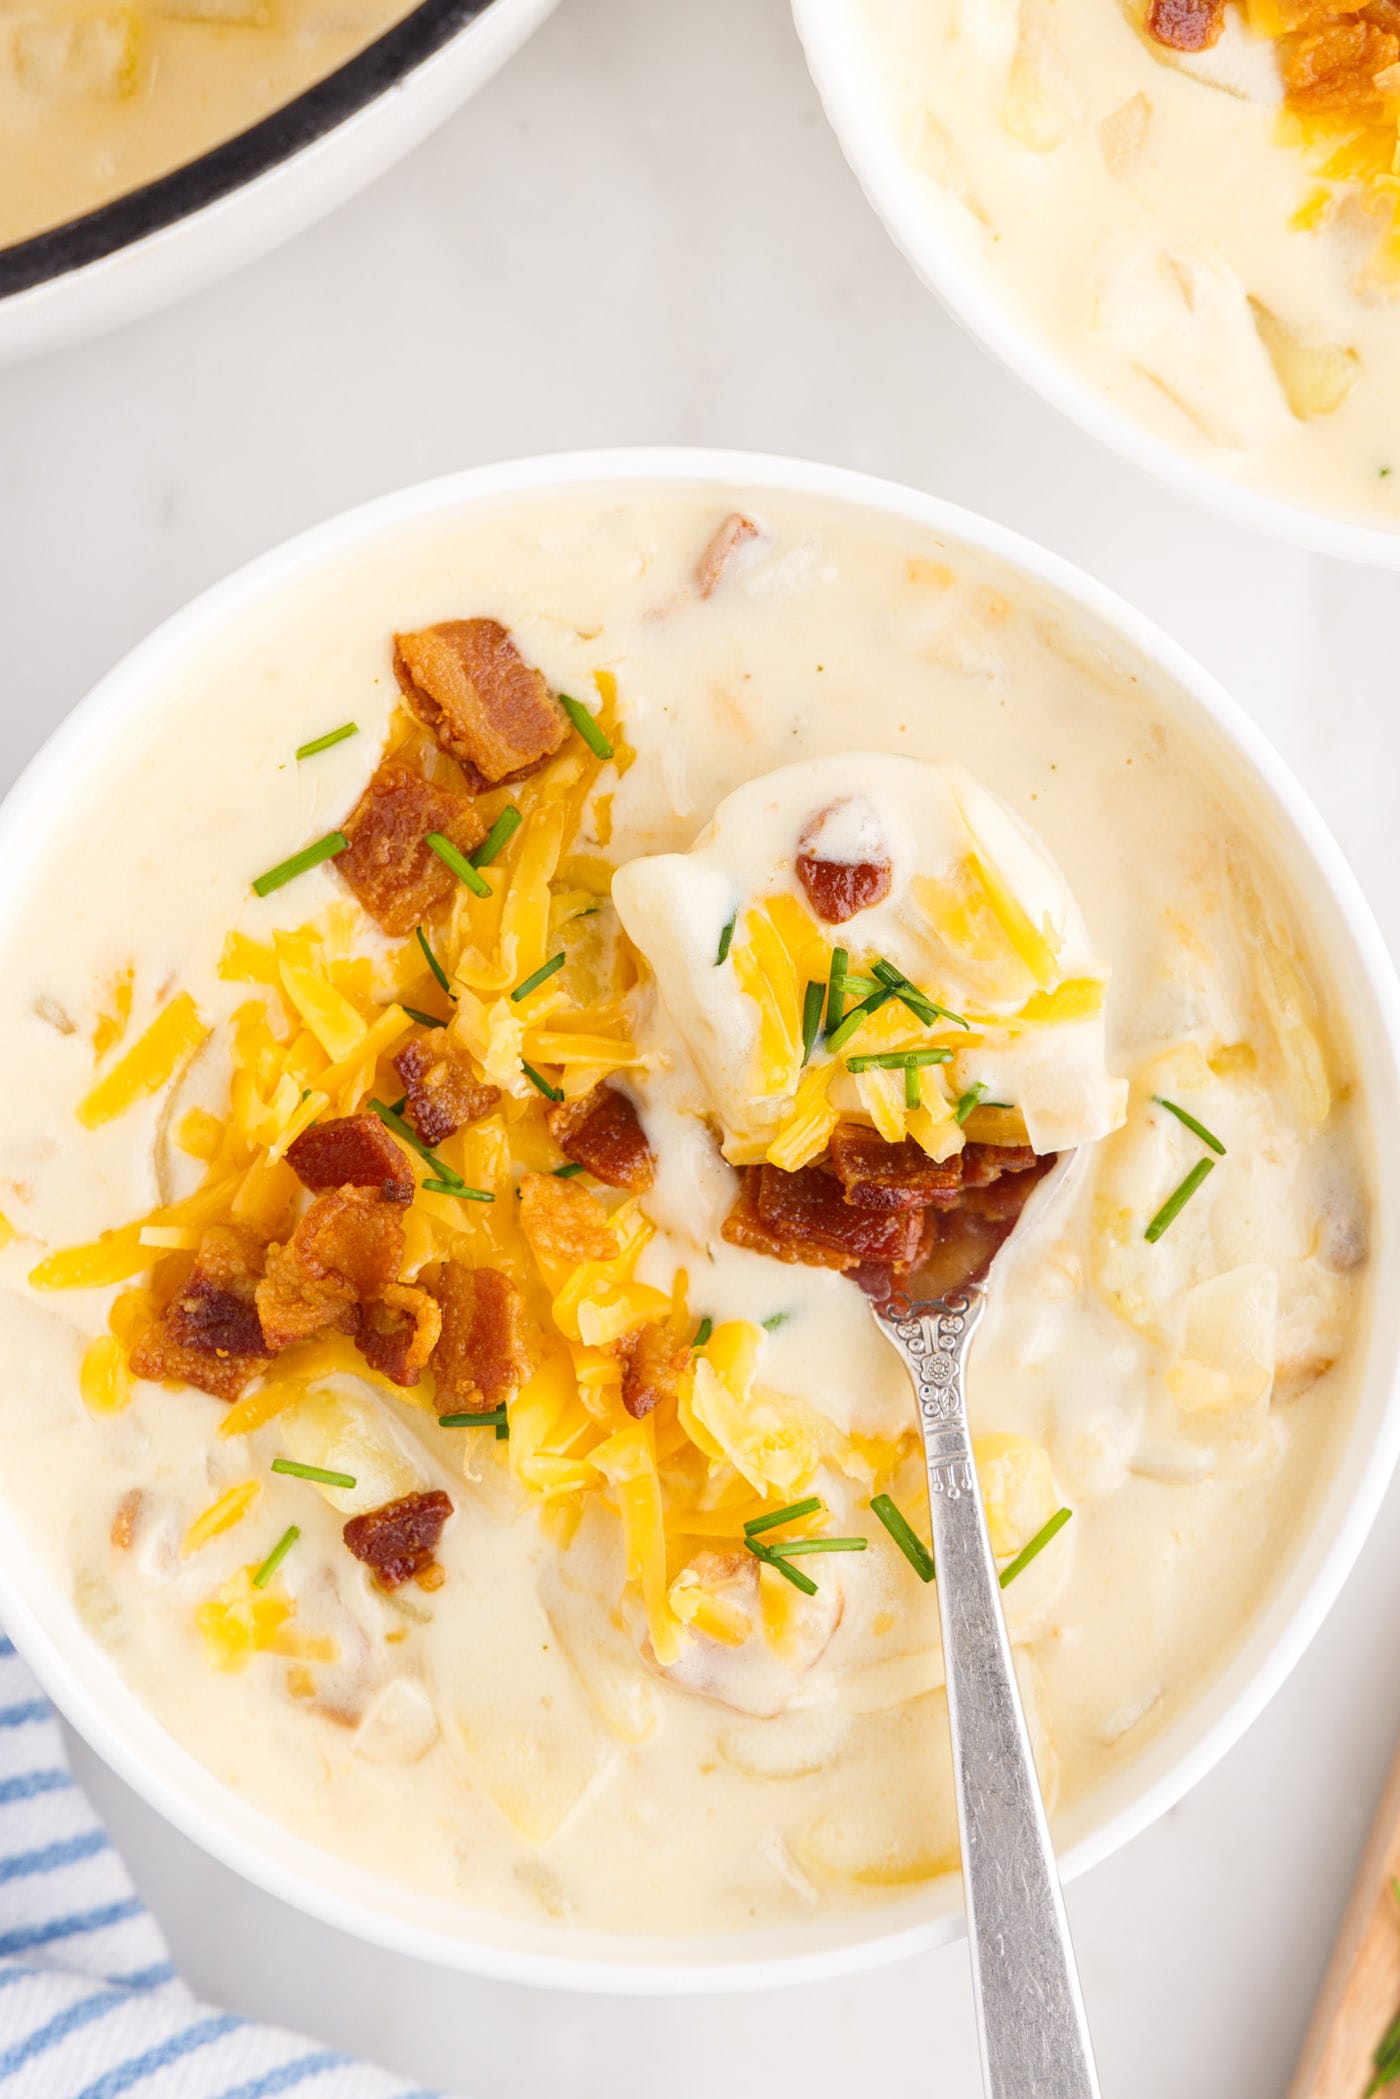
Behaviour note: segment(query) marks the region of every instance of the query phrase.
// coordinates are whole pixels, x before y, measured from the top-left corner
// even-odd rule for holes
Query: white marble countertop
[[[369,495],[449,468],[513,454],[635,440],[713,443],[813,455],[913,482],[1007,521],[1080,563],[1170,627],[1259,717],[1323,806],[1394,944],[1400,928],[1391,783],[1400,764],[1394,633],[1400,581],[1261,542],[1171,497],[1097,449],[988,362],[924,293],[868,211],[823,121],[782,0],[563,0],[558,15],[478,100],[379,185],[276,255],[171,313],[0,379],[0,632],[5,640],[0,776],[6,782],[101,671],[193,592],[283,537]],[[1307,1658],[1261,1722],[1180,1809],[1072,1890],[1069,1901],[1109,2099],[1279,2099],[1400,1722],[1400,1676],[1387,1665],[1400,1604],[1400,1493],[1393,1493],[1359,1568]],[[962,1946],[841,1983],[736,1999],[637,2002],[535,1994],[443,1974],[354,1944],[241,1884],[170,1830],[84,1752],[80,1764],[196,1989],[479,2099],[549,2090],[567,2099],[710,2099],[739,2085],[833,2099],[859,2087],[974,2099],[978,2086],[969,1981]]]

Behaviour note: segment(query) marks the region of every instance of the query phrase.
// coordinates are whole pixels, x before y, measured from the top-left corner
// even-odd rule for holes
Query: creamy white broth
[[[0,1391],[4,1489],[49,1568],[131,1686],[179,1741],[258,1808],[357,1865],[470,1907],[630,1933],[728,1930],[874,1902],[956,1862],[934,1603],[868,1512],[869,1487],[824,1467],[825,1529],[869,1536],[866,1553],[813,1560],[824,1594],[798,1668],[762,1654],[703,1678],[724,1704],[649,1667],[614,1516],[596,1498],[564,1551],[486,1432],[451,1438],[420,1408],[341,1378],[333,1389],[392,1423],[397,1457],[362,1490],[444,1487],[457,1506],[439,1549],[445,1585],[382,1595],[342,1546],[345,1506],[267,1468],[292,1430],[219,1441],[220,1400],[142,1383],[125,1413],[93,1415],[77,1389],[84,1350],[104,1328],[110,1291],[37,1292],[25,1280],[41,1256],[143,1214],[163,1195],[151,1164],[161,1100],[88,1132],[73,1117],[95,1074],[91,1031],[116,973],[136,963],[133,1034],[178,986],[217,1022],[250,994],[215,973],[226,930],[299,926],[346,893],[326,867],[258,902],[248,878],[340,821],[362,790],[397,700],[387,655],[392,630],[488,609],[564,692],[609,669],[636,764],[613,786],[611,859],[689,850],[723,796],[777,767],[861,750],[966,766],[1053,854],[1108,978],[1106,1066],[1132,1085],[1123,1125],[1038,1192],[1010,1249],[972,1367],[974,1429],[1040,1445],[1073,1521],[1005,1594],[1047,1792],[1068,1810],[1199,1692],[1270,1586],[1350,1417],[1350,1336],[1364,1312],[1365,1179],[1342,1042],[1327,1046],[1336,1105],[1319,1129],[1305,1123],[1257,992],[1246,929],[1256,887],[1306,951],[1306,907],[1251,850],[1247,815],[1136,678],[1034,590],[915,529],[792,498],[734,497],[771,535],[702,603],[691,585],[695,558],[729,504],[714,491],[538,499],[406,533],[281,592],[160,693],[111,773],[74,799],[30,895],[0,926],[0,1050],[15,1078],[0,1116],[0,1206],[17,1235],[0,1256],[10,1376]],[[660,1161],[641,1276],[665,1289],[683,1264],[696,1318],[782,1320],[761,1342],[761,1380],[848,1431],[890,1437],[912,1421],[910,1396],[853,1283],[829,1272],[777,1264],[720,1239],[735,1177],[686,1105],[683,1056],[630,1081]],[[261,1653],[237,1674],[211,1668],[194,1611],[292,1524],[303,1534],[280,1571],[303,1630],[336,1642],[309,1699],[289,1696],[287,1660]],[[1277,1277],[1275,1395],[1259,1399],[1249,1357],[1223,1370],[1207,1303],[1183,1374],[1185,1295],[1199,1276],[1250,1269]],[[1148,1105],[1154,1091],[1176,1098],[1222,1138],[1229,1154],[1158,1246],[1140,1227],[1202,1150],[1187,1130]],[[225,1487],[254,1476],[263,1495],[245,1522],[182,1559],[185,1530]],[[147,1497],[131,1549],[109,1543],[114,1514],[131,1489]],[[298,767],[295,746],[350,718],[360,735]],[[216,1102],[226,1076],[214,1051],[187,1090]],[[1199,1048],[1255,1049],[1202,1074]],[[917,1463],[891,1489],[917,1515]]]
[[[1385,219],[1363,209],[1354,185],[1322,183],[1302,151],[1280,135],[1281,82],[1276,45],[1250,35],[1233,0],[1221,43],[1197,56],[1164,51],[1142,35],[1117,0],[839,0],[853,30],[863,81],[905,164],[918,204],[1035,344],[1124,414],[1213,472],[1314,508],[1385,526],[1396,523],[1400,433],[1395,287],[1375,262]],[[1286,387],[1250,301],[1258,301],[1304,348]],[[1293,215],[1321,193],[1333,200],[1316,230],[1296,230]]]

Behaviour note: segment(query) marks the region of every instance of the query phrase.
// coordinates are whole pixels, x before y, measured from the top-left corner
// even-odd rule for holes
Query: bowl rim
[[[1318,553],[1380,567],[1400,567],[1400,521],[1393,530],[1267,492],[1196,461],[1126,413],[1078,376],[1070,363],[1041,345],[991,288],[990,273],[978,270],[921,206],[916,184],[888,128],[880,122],[849,0],[791,0],[794,23],[822,106],[848,165],[885,230],[918,276],[967,334],[1031,390],[1109,450],[1170,488],[1237,524]]]
[[[16,863],[46,831],[83,752],[128,719],[240,611],[396,534],[530,495],[720,487],[758,496],[804,496],[934,531],[1019,573],[1098,622],[1179,693],[1184,720],[1216,735],[1306,857],[1343,934],[1357,1020],[1369,1000],[1368,1096],[1400,1130],[1400,983],[1360,887],[1317,811],[1263,733],[1211,675],[1134,607],[1068,562],[1004,526],[924,492],[842,468],[744,451],[643,446],[557,454],[468,468],[371,500],[303,532],[208,588],[126,654],[58,725],[0,804],[0,860]],[[549,1930],[545,1949],[501,1919],[481,1917],[482,1937],[468,1935],[477,1913],[452,1911],[452,1929],[396,1913],[394,1885],[345,1869],[251,1808],[166,1735],[78,1621],[0,1503],[0,1619],[53,1701],[100,1757],[158,1812],[225,1866],[309,1915],[386,1949],[513,1983],[618,1994],[699,1994],[807,1982],[867,1968],[948,1940],[962,1927],[951,1896],[936,1915],[896,1902],[849,1913],[825,1942],[771,1950],[766,1936],[736,1934],[715,1940],[615,1940]],[[1362,1389],[1373,1396],[1374,1432],[1350,1438],[1331,1484],[1310,1510],[1302,1570],[1279,1580],[1208,1685],[1159,1739],[1192,1736],[1151,1783],[1109,1782],[1089,1799],[1123,1796],[1060,1856],[1067,1881],[1110,1854],[1175,1805],[1237,1741],[1283,1683],[1318,1629],[1366,1539],[1400,1452],[1400,1307],[1373,1290]],[[1377,1147],[1377,1224],[1388,1242],[1400,1242],[1400,1146]],[[64,1615],[64,1640],[49,1620]]]

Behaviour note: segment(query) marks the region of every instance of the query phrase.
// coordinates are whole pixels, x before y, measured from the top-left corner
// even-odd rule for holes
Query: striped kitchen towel
[[[127,1871],[68,1768],[55,1715],[10,1641],[0,1633],[0,2099],[244,2099],[441,2099],[308,2040],[200,2005],[176,1976],[158,1926],[136,1893]]]

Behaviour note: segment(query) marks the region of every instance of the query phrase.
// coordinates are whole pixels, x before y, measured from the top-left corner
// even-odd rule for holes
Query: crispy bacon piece
[[[892,863],[882,851],[870,860],[854,862],[825,859],[812,849],[820,840],[822,827],[831,810],[823,810],[807,826],[800,839],[795,868],[814,912],[826,924],[840,924],[883,899],[891,891]]]
[[[211,1226],[203,1234],[195,1261],[168,1300],[158,1321],[142,1336],[131,1353],[130,1366],[134,1376],[164,1382],[183,1382],[227,1400],[236,1399],[270,1353],[261,1329],[255,1299],[263,1266],[263,1246],[253,1235],[231,1226]]]
[[[519,1211],[522,1228],[533,1252],[543,1260],[575,1266],[587,1260],[609,1260],[620,1251],[601,1202],[590,1191],[549,1174],[527,1173],[521,1179]]]
[[[268,1247],[265,1276],[256,1288],[257,1313],[267,1348],[278,1351],[321,1331],[356,1332],[359,1306],[384,1296],[397,1277],[405,1246],[401,1205],[385,1201],[376,1190],[347,1186],[316,1197],[285,1244]]]
[[[1312,33],[1289,38],[1284,48],[1283,74],[1288,107],[1299,112],[1328,112],[1360,118],[1380,116],[1385,101],[1376,84],[1376,76],[1400,60],[1400,18],[1395,7],[1373,0],[1363,10],[1348,10],[1346,18],[1323,21]]]
[[[688,1343],[676,1339],[667,1322],[657,1321],[645,1324],[627,1339],[623,1358],[622,1399],[627,1413],[636,1419],[644,1418],[665,1401],[673,1401],[679,1396],[680,1378],[689,1365],[691,1351]]]
[[[1013,1228],[1033,1188],[1055,1163],[1055,1155],[1031,1156],[1033,1164],[1024,1168],[998,1168],[996,1176],[960,1191],[956,1208],[931,1208],[925,1212],[925,1237],[914,1260],[902,1274],[872,1263],[852,1272],[852,1278],[877,1301],[883,1301],[896,1286],[914,1298],[938,1299],[983,1272]],[[967,1147],[966,1152],[998,1150],[1019,1158],[1027,1147]]]
[[[746,543],[762,536],[760,528],[751,518],[736,512],[725,518],[710,539],[696,564],[694,582],[697,593],[703,599],[708,599],[721,581],[737,550]]]
[[[525,661],[508,631],[492,618],[477,618],[445,622],[395,637],[394,671],[410,708],[465,770],[470,785],[478,787],[519,779],[536,770],[563,742],[571,725],[540,671]]]
[[[968,1143],[959,1156],[961,1168],[961,1183],[964,1189],[980,1189],[1007,1175],[1019,1174],[1044,1166],[1047,1162],[1028,1145],[997,1145]]]
[[[1150,0],[1145,20],[1146,32],[1162,46],[1185,52],[1198,52],[1213,46],[1222,34],[1225,20],[1225,0]]]
[[[504,1403],[529,1374],[530,1364],[524,1333],[524,1300],[513,1279],[489,1267],[471,1269],[458,1262],[447,1262],[430,1286],[441,1315],[441,1333],[433,1357],[437,1412],[489,1412]]]
[[[766,1164],[746,1169],[740,1199],[722,1226],[722,1236],[731,1243],[752,1248],[788,1262],[847,1270],[869,1261],[900,1268],[918,1253],[922,1228],[922,1212],[912,1209],[877,1212],[862,1210],[846,1202],[839,1179],[820,1164],[785,1173]]]
[[[411,1202],[416,1184],[407,1156],[374,1113],[362,1113],[311,1124],[289,1145],[285,1157],[305,1186],[316,1193],[346,1185],[375,1188],[386,1201]]]
[[[472,802],[433,783],[414,767],[390,761],[380,765],[342,828],[350,844],[334,860],[335,867],[369,915],[390,935],[405,936],[455,889],[457,877],[424,842],[429,832],[441,833],[464,854],[470,854],[485,836],[485,828]]]
[[[654,1182],[656,1160],[632,1102],[616,1088],[600,1082],[586,1095],[551,1106],[545,1111],[548,1129],[568,1159],[581,1163],[600,1181],[638,1194],[650,1188]]]
[[[372,1367],[401,1387],[415,1386],[438,1341],[443,1320],[437,1302],[426,1290],[393,1282],[387,1285],[382,1295],[362,1307],[355,1344]]]
[[[396,1588],[433,1565],[435,1550],[454,1507],[448,1495],[440,1489],[413,1492],[379,1508],[351,1518],[343,1528],[343,1540],[352,1554],[371,1568],[378,1583],[385,1589]]]
[[[426,1034],[412,1038],[393,1062],[407,1095],[404,1113],[423,1142],[431,1146],[442,1142],[458,1129],[487,1115],[502,1099],[499,1087],[476,1080],[468,1061],[447,1042]]]
[[[828,1160],[840,1183],[847,1203],[873,1211],[913,1208],[955,1198],[962,1181],[961,1154],[936,1164],[912,1138],[897,1144],[886,1143],[872,1127],[854,1123],[839,1123],[828,1145]]]

